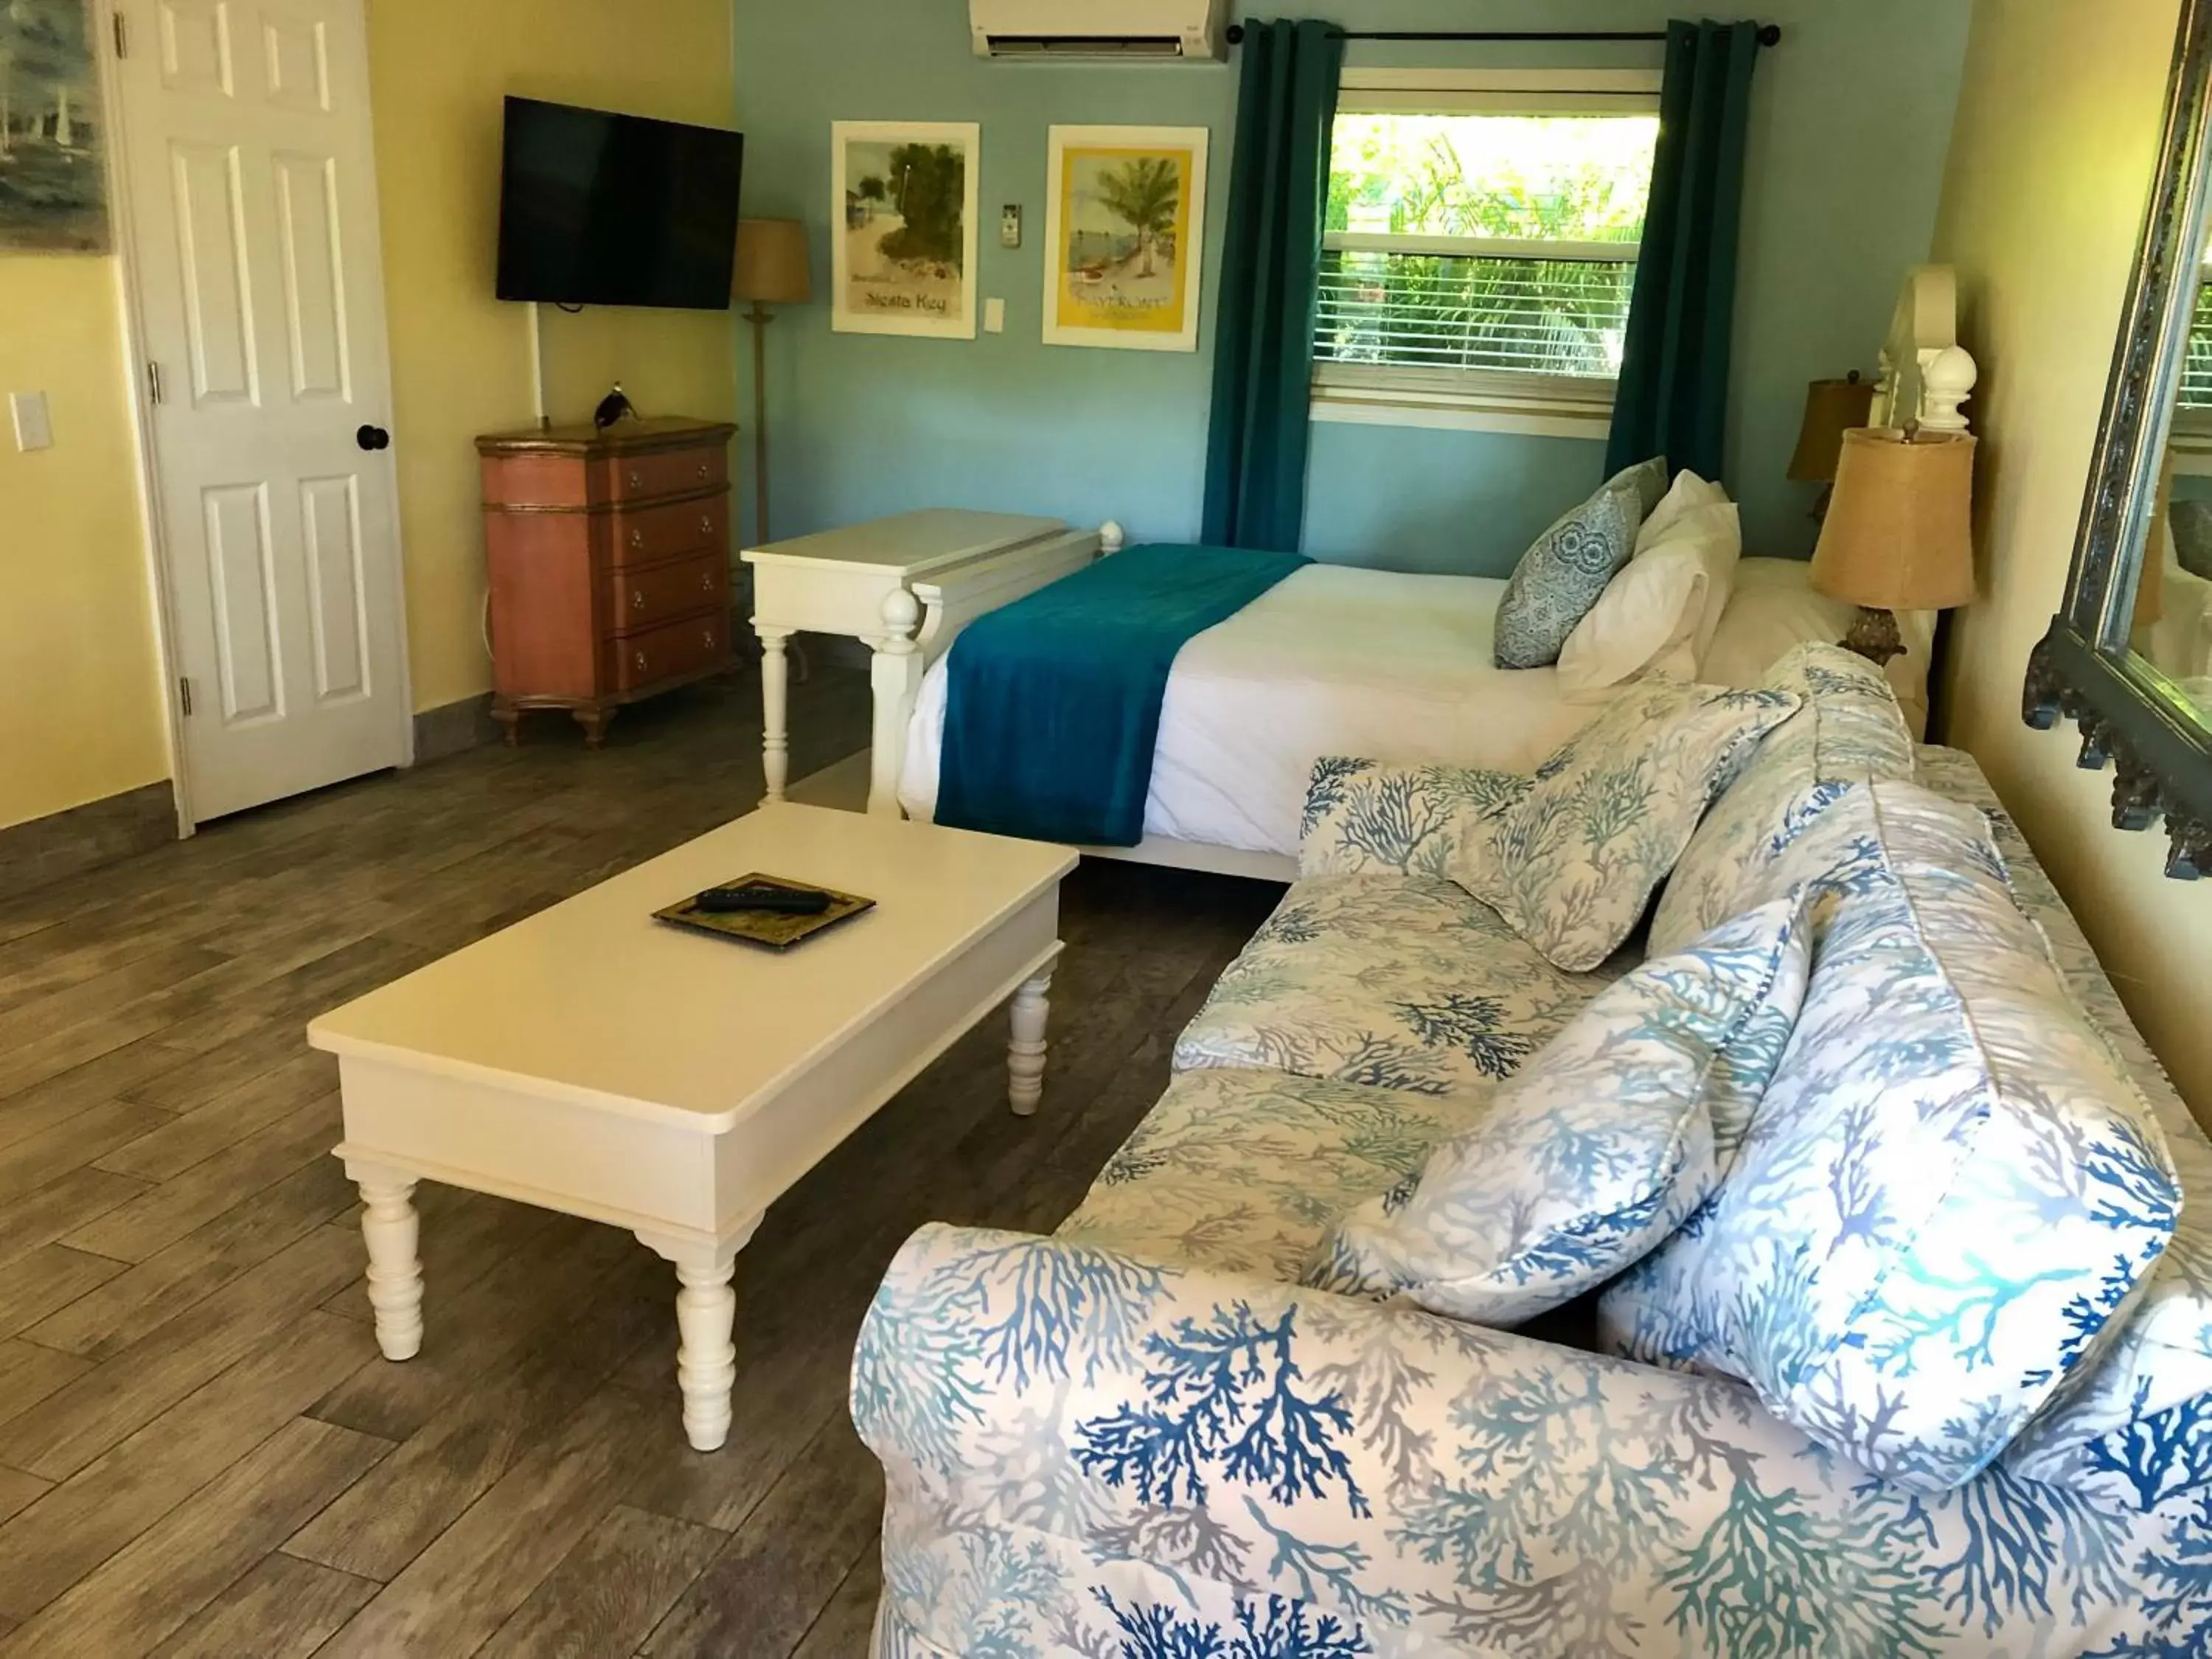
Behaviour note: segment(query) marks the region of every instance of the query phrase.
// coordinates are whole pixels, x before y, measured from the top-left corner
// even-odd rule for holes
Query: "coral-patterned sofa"
[[[1706,816],[1705,871],[1772,867],[1826,818],[1898,779],[1985,812],[2001,860],[1972,878],[2008,884],[2025,933],[1944,939],[1948,912],[1915,892],[1910,925],[2002,975],[2049,975],[2144,1102],[2185,1199],[2162,1255],[2085,1326],[2022,1427],[1943,1424],[1948,1389],[1971,1394],[1943,1364],[1850,1352],[1906,1417],[1934,1420],[1932,1462],[1897,1453],[1880,1421],[1812,1419],[1787,1404],[1809,1372],[1722,1365],[1649,1307],[1722,1268],[1680,1236],[1574,1317],[1513,1333],[1299,1283],[1333,1223],[1414,1176],[1434,1146],[1480,1118],[1495,1091],[1638,961],[1634,946],[1593,974],[1558,970],[1408,843],[1295,884],[1182,1038],[1173,1086],[1053,1237],[927,1227],[896,1257],[863,1330],[854,1370],[853,1413],[889,1480],[876,1650],[882,1659],[1061,1654],[1099,1659],[1351,1659],[1352,1656],[2212,1655],[2212,1151],[2140,1041],[2078,930],[1968,757],[1942,749],[1784,743],[1784,726]],[[1878,1028],[1814,1030],[1804,1015],[1782,1068],[1844,1059],[1890,1077],[1882,1110],[1909,1109],[1919,1064]],[[2000,1317],[2038,1277],[2033,1259],[1942,1333],[1970,1364],[2007,1364]],[[1813,981],[1853,969],[1849,881],[1817,873]],[[1788,823],[1761,822],[1759,768],[1801,772]],[[1419,779],[1382,836],[1430,836],[1450,812],[1421,812]],[[1888,696],[1877,678],[1835,671],[1832,713]],[[2076,1219],[2154,1200],[2094,1180]],[[1683,1231],[1727,1227],[1706,1208]],[[2035,1201],[2065,1209],[2063,1182]]]

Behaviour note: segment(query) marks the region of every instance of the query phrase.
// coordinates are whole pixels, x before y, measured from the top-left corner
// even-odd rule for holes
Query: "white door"
[[[167,576],[189,811],[201,821],[405,761],[410,748],[394,491],[387,449],[390,406],[362,0],[118,0],[124,158],[149,382],[155,480]]]

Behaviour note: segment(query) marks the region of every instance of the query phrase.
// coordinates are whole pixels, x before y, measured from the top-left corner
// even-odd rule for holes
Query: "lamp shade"
[[[1819,380],[1810,383],[1799,441],[1786,475],[1792,480],[1825,482],[1835,479],[1845,430],[1866,427],[1870,417],[1875,386],[1856,377],[1847,380]]]
[[[1895,429],[1862,428],[1844,433],[1833,496],[1810,570],[1810,583],[1817,592],[1868,608],[1894,611],[1939,610],[1969,603],[1976,593],[1972,544],[1972,479],[1977,441],[1969,435],[1921,434],[1911,440]]]
[[[735,299],[766,304],[805,303],[811,296],[808,242],[805,225],[791,219],[747,219],[738,224],[732,291]]]

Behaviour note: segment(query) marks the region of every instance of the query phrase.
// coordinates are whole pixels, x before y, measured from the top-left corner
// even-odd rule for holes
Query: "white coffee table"
[[[376,1338],[387,1359],[410,1358],[423,1342],[423,1292],[412,1190],[419,1178],[441,1182],[624,1227],[676,1265],[684,1425],[694,1448],[719,1448],[731,1424],[734,1260],[774,1201],[963,1033],[1011,996],[1010,1100],[1016,1114],[1033,1112],[1041,1098],[1048,988],[1058,953],[1058,884],[1078,861],[1067,848],[790,804],[775,804],[665,854],[315,1020],[307,1038],[339,1059],[345,1139],[334,1150],[361,1190]],[[781,954],[654,921],[653,912],[708,886],[758,870],[877,898],[878,907]]]

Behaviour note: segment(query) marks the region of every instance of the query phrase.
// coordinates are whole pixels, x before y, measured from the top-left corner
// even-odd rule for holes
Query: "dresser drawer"
[[[611,457],[610,498],[618,503],[719,488],[727,483],[726,447],[719,442],[710,447]]]
[[[620,635],[654,629],[679,617],[702,613],[718,617],[727,611],[727,568],[724,554],[715,552],[667,564],[615,571],[610,577],[612,593],[611,631]]]
[[[726,494],[655,506],[623,508],[611,515],[611,563],[623,568],[659,562],[690,553],[711,551],[726,556],[727,497]]]
[[[617,692],[633,691],[662,681],[703,671],[727,659],[731,624],[726,616],[711,615],[674,623],[653,629],[609,640],[602,647],[606,655],[608,681]]]

